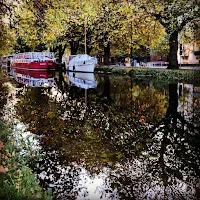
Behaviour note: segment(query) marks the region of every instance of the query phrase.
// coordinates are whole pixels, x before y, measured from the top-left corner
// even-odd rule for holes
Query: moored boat
[[[67,68],[69,71],[80,72],[89,72],[93,73],[94,71],[95,66],[97,63],[97,59],[94,57],[92,57],[86,54],[79,54],[71,58],[71,60],[70,60],[68,65]]]
[[[12,61],[12,66],[14,72],[17,69],[35,70],[55,70],[54,53],[52,52],[28,52],[24,53],[14,54]]]

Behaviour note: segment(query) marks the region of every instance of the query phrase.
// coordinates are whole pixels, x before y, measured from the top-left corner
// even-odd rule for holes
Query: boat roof
[[[19,53],[14,55],[14,56],[16,59],[31,58],[29,59],[38,58],[42,58],[47,57],[52,59],[53,57],[54,59],[54,52],[26,52],[22,53]]]

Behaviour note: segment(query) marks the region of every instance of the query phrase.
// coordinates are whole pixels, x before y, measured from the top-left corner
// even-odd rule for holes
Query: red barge
[[[15,69],[28,70],[35,70],[33,71],[40,70],[55,70],[54,53],[52,52],[25,52],[27,53],[22,53],[16,54],[14,55],[11,61],[11,65],[14,72],[17,70]]]

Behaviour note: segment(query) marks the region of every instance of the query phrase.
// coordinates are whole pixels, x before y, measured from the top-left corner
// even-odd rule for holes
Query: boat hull
[[[55,70],[55,64],[54,62],[50,60],[45,60],[47,61],[38,61],[28,62],[24,61],[24,62],[22,61],[14,62],[12,66],[13,69],[19,69],[34,70],[34,71],[37,70]]]
[[[82,64],[84,65],[79,65],[69,66],[68,69],[69,71],[80,72],[84,72],[91,73],[89,72],[93,73],[94,72],[95,64]]]

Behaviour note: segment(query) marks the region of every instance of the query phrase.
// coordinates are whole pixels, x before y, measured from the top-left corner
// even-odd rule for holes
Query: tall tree
[[[199,0],[147,0],[149,1],[145,0],[140,2],[140,8],[142,8],[149,14],[159,21],[162,26],[164,27],[166,32],[169,36],[169,62],[168,69],[179,69],[177,56],[178,46],[178,36],[179,34],[186,25],[187,24],[193,20],[199,18],[200,16]]]
[[[14,11],[16,7],[16,1],[6,1],[0,0],[0,28],[1,26],[0,33],[0,57],[1,55],[10,54],[12,51],[13,44],[14,42],[14,34],[12,30],[11,31],[14,15]]]
[[[118,10],[120,6],[120,5],[112,1],[104,1],[106,0],[102,1],[95,7],[97,15],[94,23],[95,27],[94,32],[94,40],[97,46],[98,44],[101,50],[102,47],[104,55],[104,64],[107,65],[109,64],[109,61],[111,53],[111,43],[116,33],[116,30],[120,28],[119,20],[120,16]]]
[[[39,1],[32,1],[26,0],[22,2],[19,5],[18,9],[16,9],[14,23],[14,27],[16,31],[16,37],[18,41],[25,43],[25,47],[29,47],[27,48],[21,48],[20,44],[18,44],[18,51],[23,52],[27,50],[28,49],[31,51],[42,51],[47,49],[45,42],[46,42],[46,28],[45,17],[46,13],[50,6],[50,2],[49,0]]]

